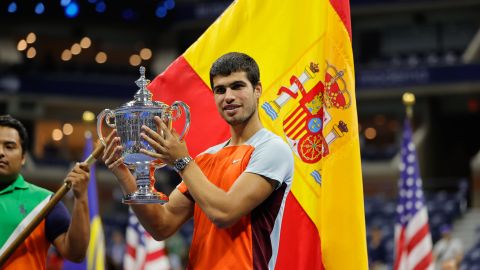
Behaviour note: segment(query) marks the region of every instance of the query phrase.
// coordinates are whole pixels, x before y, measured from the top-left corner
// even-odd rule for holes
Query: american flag
[[[125,270],[170,270],[170,265],[169,260],[165,248],[165,243],[162,241],[157,241],[144,229],[131,209],[129,209],[129,216],[128,225],[126,231],[126,242],[127,246],[123,264]]]
[[[428,220],[428,214],[422,189],[422,181],[420,176],[415,147],[412,138],[412,133],[409,121],[407,118],[404,124],[404,130],[401,148],[400,178],[399,183],[399,196],[397,208],[397,215],[395,229],[395,257],[394,270],[433,269],[434,267],[432,256],[432,243]]]

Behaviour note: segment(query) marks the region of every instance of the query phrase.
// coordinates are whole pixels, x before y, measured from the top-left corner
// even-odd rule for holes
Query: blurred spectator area
[[[475,245],[470,249],[466,251],[464,258],[460,267],[460,270],[476,270],[480,269],[480,239],[477,239],[477,241]],[[479,235],[480,233],[480,228],[477,228],[477,230],[476,234]]]
[[[417,96],[412,122],[422,178],[427,179],[438,179],[431,185],[439,187],[448,185],[448,179],[466,178],[472,188],[478,180],[473,180],[471,164],[480,151],[480,126],[472,123],[480,123],[480,29],[480,1],[470,0],[451,1],[369,0],[351,0],[352,40],[355,60],[357,104],[364,190],[367,196],[383,192],[390,198],[396,195],[396,182],[398,178],[399,148],[405,114],[405,107],[402,103],[401,95],[408,90]],[[472,204],[470,193],[468,204]]]
[[[407,0],[381,1],[369,1],[355,0],[351,2],[352,12],[352,32],[356,64],[368,67],[391,67],[442,66],[464,63],[478,62],[478,57],[474,60],[462,58],[477,34],[480,23],[479,13],[480,5],[479,1],[464,0],[456,1],[411,1]]]

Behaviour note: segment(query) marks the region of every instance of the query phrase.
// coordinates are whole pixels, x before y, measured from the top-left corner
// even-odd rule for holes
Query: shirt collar
[[[11,191],[18,188],[19,189],[27,189],[28,187],[28,185],[21,174],[19,174],[17,178],[13,183],[2,190],[0,190],[0,194],[3,194]]]

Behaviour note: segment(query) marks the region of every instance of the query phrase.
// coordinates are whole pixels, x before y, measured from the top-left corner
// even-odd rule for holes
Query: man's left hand
[[[76,163],[75,167],[69,172],[65,179],[65,182],[70,182],[72,185],[73,192],[76,199],[85,199],[87,198],[87,194],[89,178],[89,168],[87,163]]]
[[[155,152],[149,151],[145,149],[141,149],[140,151],[145,154],[150,156],[161,160],[168,165],[172,165],[177,159],[189,156],[188,150],[186,144],[184,140],[180,140],[179,136],[174,129],[170,130],[164,122],[157,116],[154,119],[158,132],[155,131],[146,126],[142,126],[142,131],[141,135],[155,150]]]

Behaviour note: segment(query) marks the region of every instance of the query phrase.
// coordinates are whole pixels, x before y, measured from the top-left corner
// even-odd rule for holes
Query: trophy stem
[[[158,203],[163,204],[168,202],[168,196],[158,191],[154,188],[154,184],[155,180],[151,180],[150,176],[150,172],[149,168],[150,164],[149,162],[143,162],[131,167],[135,167],[135,174],[137,187],[137,191],[126,195],[122,200],[123,203],[128,204],[145,204]]]

